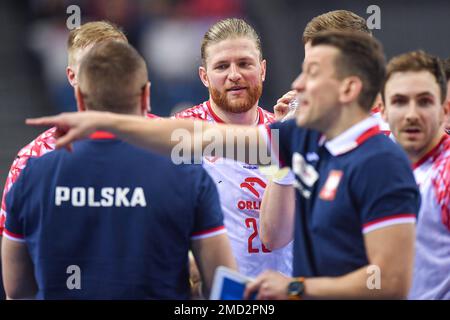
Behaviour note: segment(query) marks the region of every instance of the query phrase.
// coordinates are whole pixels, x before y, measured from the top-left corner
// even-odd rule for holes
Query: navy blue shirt
[[[190,241],[224,232],[223,217],[215,184],[202,167],[193,165],[174,165],[169,158],[159,156],[114,139],[80,141],[75,143],[73,154],[63,150],[55,151],[36,159],[31,159],[8,195],[7,201],[8,209],[5,232],[6,237],[26,243],[33,262],[39,291],[38,298],[57,299],[188,299],[190,295],[188,268],[188,253]],[[80,269],[81,289],[69,289],[66,282],[74,282],[69,277],[74,274],[71,265]]]
[[[296,210],[294,244],[294,276],[338,276],[346,274],[368,264],[364,241],[364,234],[390,225],[402,223],[414,223],[420,206],[420,196],[407,158],[403,151],[387,137],[380,133],[375,119],[369,118],[354,126],[331,141],[326,142],[319,132],[298,127],[294,120],[272,124],[271,129],[279,129],[279,159],[281,166],[290,166],[295,174],[296,199]]]

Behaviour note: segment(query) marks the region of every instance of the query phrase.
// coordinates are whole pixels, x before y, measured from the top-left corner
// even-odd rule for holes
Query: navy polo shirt
[[[39,298],[54,299],[186,299],[190,297],[188,258],[191,240],[203,238],[225,232],[223,225],[223,217],[215,184],[203,168],[195,165],[174,165],[170,159],[140,149],[101,133],[96,140],[86,140],[74,144],[74,151],[58,150],[30,160],[7,197],[8,214],[4,236],[27,245],[35,270]],[[75,287],[76,281],[73,277],[75,269],[79,271],[80,288]]]
[[[375,119],[367,118],[330,141],[326,141],[319,132],[298,127],[294,120],[271,125],[272,134],[268,134],[268,140],[273,135],[273,129],[279,130],[279,149],[273,152],[277,156],[281,166],[289,166],[295,174],[296,204],[294,243],[294,276],[314,277],[319,276],[338,276],[343,275],[369,264],[364,242],[364,234],[391,225],[403,223],[414,223],[420,206],[420,195],[409,162],[404,152],[387,137],[380,132]]]

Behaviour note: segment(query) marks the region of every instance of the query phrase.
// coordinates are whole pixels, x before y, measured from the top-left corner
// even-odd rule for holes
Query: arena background
[[[24,118],[56,113],[65,110],[75,110],[72,88],[68,84],[65,76],[67,27],[65,22],[69,16],[66,12],[68,5],[75,4],[81,8],[81,22],[102,19],[107,19],[122,26],[131,42],[144,56],[149,66],[149,76],[152,83],[151,102],[154,114],[167,117],[173,110],[201,102],[207,98],[207,90],[202,86],[197,74],[201,38],[210,25],[219,19],[227,17],[243,17],[253,25],[262,38],[264,55],[268,62],[267,78],[260,105],[270,110],[277,99],[288,90],[292,81],[299,72],[303,56],[301,34],[307,22],[314,16],[334,9],[348,9],[366,18],[370,16],[366,11],[371,4],[381,8],[381,30],[374,30],[374,35],[383,42],[387,58],[400,53],[416,49],[423,49],[442,57],[450,57],[450,0],[407,0],[380,1],[350,0],[346,1],[252,0],[105,0],[75,1],[53,0],[1,0],[0,5],[0,140],[0,181],[4,182],[11,163],[19,149],[44,129],[24,126]]]

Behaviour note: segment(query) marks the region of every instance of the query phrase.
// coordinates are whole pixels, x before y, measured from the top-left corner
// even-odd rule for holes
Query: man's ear
[[[141,109],[140,111],[142,115],[146,115],[146,114],[151,112],[150,97],[150,89],[151,83],[149,82],[147,82],[144,87],[141,93]]]
[[[77,104],[77,107],[78,111],[86,111],[86,108],[84,98],[80,89],[79,86],[75,86],[74,88],[75,96]]]
[[[443,108],[443,119],[444,127],[445,129],[450,127],[450,99],[448,99],[444,101]]]
[[[339,91],[339,99],[341,103],[345,104],[349,104],[354,102],[358,103],[358,98],[361,92],[363,85],[361,79],[355,76],[351,76],[346,78],[342,81]]]
[[[388,114],[386,106],[384,102],[383,103],[383,99],[381,99],[379,105],[380,114],[381,114],[383,120],[388,123]]]
[[[206,67],[200,66],[199,69],[199,76],[201,80],[205,87],[209,88],[209,80],[207,74]]]
[[[75,72],[72,67],[68,66],[66,68],[66,74],[68,81],[72,87],[75,87],[77,83],[76,79],[76,75]]]
[[[266,73],[266,61],[265,59],[261,61],[261,70],[262,68],[261,78],[263,82],[265,81]]]

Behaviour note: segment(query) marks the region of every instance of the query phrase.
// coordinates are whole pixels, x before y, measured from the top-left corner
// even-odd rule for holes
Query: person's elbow
[[[36,291],[34,288],[28,288],[24,286],[22,286],[15,284],[17,285],[6,286],[5,284],[5,293],[8,300],[28,300],[35,299]]]
[[[292,234],[289,232],[281,231],[269,226],[263,223],[261,224],[260,237],[261,241],[267,249],[271,250],[271,251],[279,249],[287,245],[292,239]]]
[[[383,294],[383,299],[394,299],[399,300],[406,299],[408,295],[411,286],[412,280],[412,265],[405,265],[401,268],[394,268],[397,270],[389,270],[385,268],[383,273],[383,268],[381,268],[381,287]]]
[[[409,278],[405,275],[396,275],[398,276],[393,276],[389,279],[388,286],[386,294],[386,298],[391,299],[399,299],[399,300],[408,298],[407,297],[410,289],[411,283],[411,279]]]

